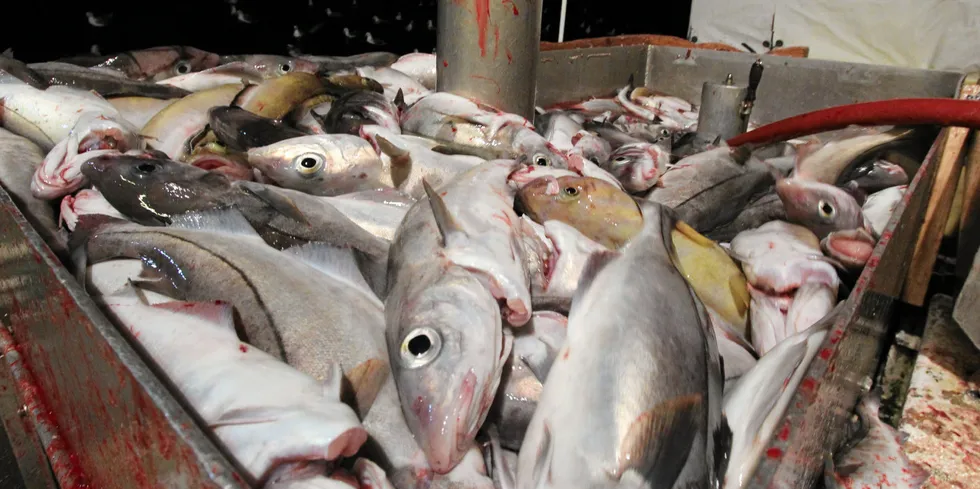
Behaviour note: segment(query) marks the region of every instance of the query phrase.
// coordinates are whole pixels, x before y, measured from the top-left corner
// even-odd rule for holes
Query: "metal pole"
[[[542,0],[439,0],[437,38],[437,90],[449,92],[481,102],[503,111],[518,114],[529,119],[533,118],[540,37]]]

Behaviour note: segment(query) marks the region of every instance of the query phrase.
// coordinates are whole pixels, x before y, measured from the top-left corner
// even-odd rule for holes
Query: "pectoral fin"
[[[699,422],[703,422],[705,415],[705,402],[703,394],[697,393],[679,397],[663,402],[641,415],[632,423],[622,441],[617,454],[617,464],[614,474],[617,479],[631,469],[643,475],[645,479],[650,482],[650,487],[672,487],[685,464],[691,450]]]

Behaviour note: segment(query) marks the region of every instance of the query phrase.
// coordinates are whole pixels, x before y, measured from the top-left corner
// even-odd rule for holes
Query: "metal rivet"
[[[775,47],[782,47],[784,44],[782,40],[776,40],[775,43]]]
[[[696,36],[692,36],[690,40],[692,41],[690,42],[698,42],[698,37]]]
[[[763,41],[762,46],[768,48],[770,47],[770,45],[769,41]]]

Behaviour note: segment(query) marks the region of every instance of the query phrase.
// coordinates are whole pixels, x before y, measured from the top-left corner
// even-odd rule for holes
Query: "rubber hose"
[[[747,144],[760,145],[773,143],[817,133],[845,128],[851,125],[871,126],[888,125],[906,126],[911,125],[932,125],[966,127],[973,129],[980,129],[980,102],[976,101],[940,98],[918,98],[916,99],[895,99],[838,106],[806,113],[771,123],[727,140],[728,146],[738,146]]]

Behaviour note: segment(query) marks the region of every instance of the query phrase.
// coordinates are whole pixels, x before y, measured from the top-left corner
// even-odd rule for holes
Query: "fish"
[[[372,144],[385,162],[388,169],[382,179],[382,184],[395,188],[414,199],[420,198],[424,195],[423,180],[435,187],[439,187],[448,182],[458,175],[486,161],[479,157],[463,155],[449,155],[438,153],[411,139],[402,138],[400,134],[378,125],[365,125],[360,127],[360,136]]]
[[[424,454],[405,421],[394,378],[389,376],[372,408],[363,419],[363,425],[370,435],[362,453],[367,457],[378,462],[395,489],[495,489],[492,480],[487,476],[487,472],[480,449],[475,446],[467,451],[459,464],[446,474],[440,474],[432,470],[427,461]]]
[[[45,80],[48,86],[58,85],[70,87],[82,90],[94,91],[103,97],[135,96],[162,99],[171,99],[180,98],[191,93],[184,89],[121,77],[100,70],[82,67],[73,64],[57,62],[34,63],[31,69]]]
[[[846,138],[827,142],[817,149],[804,151],[797,155],[796,168],[793,175],[794,179],[820,182],[831,185],[839,184],[839,178],[855,165],[872,154],[911,138],[915,133],[914,129],[908,128],[895,128],[887,131],[869,133],[868,129],[861,129],[843,132]]]
[[[137,128],[143,128],[149,120],[166,107],[180,99],[160,99],[154,98],[133,96],[135,97],[115,97],[107,100],[121,115],[124,119]]]
[[[534,229],[524,232],[525,238],[533,244],[524,246],[532,274],[532,302],[535,309],[548,309],[564,313],[568,312],[580,278],[590,257],[594,254],[608,250],[607,247],[588,238],[573,226],[559,220],[548,220],[542,225],[530,221],[527,227],[540,227],[540,232]],[[521,218],[530,220],[526,215]]]
[[[136,222],[147,225],[167,225],[186,213],[213,211],[233,207],[246,219],[251,227],[271,246],[282,249],[313,242],[320,242],[356,250],[370,263],[382,270],[378,277],[369,276],[369,281],[377,291],[383,281],[383,270],[387,260],[387,243],[349,219],[330,202],[316,197],[254,182],[233,181],[221,174],[160,158],[143,158],[116,156],[98,158],[87,162],[82,171],[115,209]]]
[[[156,81],[217,66],[220,60],[218,55],[188,46],[161,46],[141,50],[129,51],[108,55],[86,55],[63,58],[56,61],[75,65],[115,71],[135,80],[151,80]]]
[[[315,195],[337,195],[351,192],[384,188],[383,162],[370,143],[356,136],[345,134],[322,134],[305,136],[287,139],[269,145],[248,149],[247,162],[270,180],[282,187],[301,191]]]
[[[819,322],[779,343],[770,351],[761,357],[756,365],[727,390],[724,399],[724,412],[732,432],[731,452],[723,485],[724,489],[738,489],[748,486],[761,458],[798,387],[842,308],[839,306]]]
[[[821,283],[829,286],[836,292],[840,282],[837,272],[833,264],[825,258],[820,249],[820,242],[813,233],[804,227],[782,221],[772,221],[756,229],[742,232],[731,241],[730,249],[740,262],[747,281],[755,287],[775,295],[779,295],[791,292],[807,282]]]
[[[634,113],[649,120],[658,122],[663,126],[671,129],[688,131],[696,128],[698,117],[698,108],[684,99],[656,92],[646,87],[639,87],[632,90],[629,95],[629,100],[650,111],[656,117],[648,117],[646,111],[639,111]],[[616,99],[633,113],[632,105],[624,104],[622,94]]]
[[[858,189],[867,194],[874,193],[894,186],[907,185],[910,180],[908,174],[900,165],[884,160],[879,159],[859,166],[841,176],[838,180],[843,183],[843,187]]]
[[[233,305],[241,320],[244,341],[318,380],[330,379],[335,364],[339,364],[345,375],[344,400],[361,415],[368,411],[389,371],[383,340],[384,328],[383,304],[370,288],[358,268],[351,251],[316,243],[281,251],[267,245],[236,209],[188,214],[176,219],[169,227],[152,227],[106,219],[81,219],[70,243],[76,257],[82,252],[90,264],[116,258],[139,258],[145,265],[138,284],[143,288],[193,302],[223,300]]]
[[[327,134],[320,122],[329,111],[336,97],[329,94],[322,94],[306,100],[295,108],[283,121],[288,123],[296,128],[309,134]]]
[[[257,74],[259,78],[266,80],[286,75],[295,72],[314,74],[319,73],[319,65],[312,61],[296,57],[262,54],[253,54],[251,55],[229,55],[221,56],[221,65],[238,62],[244,63],[248,68],[248,72]]]
[[[514,358],[523,362],[540,382],[546,381],[549,372],[565,340],[567,332],[567,317],[556,311],[534,311],[530,321],[526,326],[519,329],[515,333],[512,353]]]
[[[525,185],[517,194],[517,201],[520,210],[536,222],[541,223],[551,220],[559,220],[570,224],[590,239],[611,249],[620,248],[642,228],[643,218],[636,202],[626,193],[602,180],[589,177],[564,176],[557,178],[540,178]]]
[[[375,80],[381,84],[384,89],[384,96],[389,100],[394,101],[400,92],[406,105],[411,105],[432,92],[432,91],[401,71],[387,67],[380,67],[360,66],[355,69],[356,73],[361,76]]]
[[[879,412],[881,402],[879,389],[863,395],[857,406],[857,411],[860,421],[860,432],[855,443],[848,449],[827,460],[824,480],[827,489],[864,488],[879,487],[886,483],[890,487],[905,489],[916,489],[922,486],[929,478],[931,474],[926,468],[911,461],[903,449],[904,442],[907,436],[880,419]]]
[[[827,315],[837,305],[837,291],[825,284],[815,283],[805,283],[798,288],[793,297],[793,301],[786,314],[786,329],[789,335],[799,332],[804,331]]]
[[[96,112],[86,112],[79,117],[67,136],[55,145],[45,156],[35,173],[31,183],[31,192],[38,199],[58,199],[82,187],[87,182],[80,168],[87,160],[109,154],[119,154],[132,151],[138,153],[143,151],[146,142],[138,135],[138,129],[133,126],[120,116],[109,116]]]
[[[319,64],[321,72],[326,71],[334,71],[340,69],[347,69],[358,66],[373,66],[380,67],[389,66],[398,60],[398,55],[388,52],[379,52],[368,52],[345,56],[329,56],[301,55],[300,58],[315,62]]]
[[[534,130],[532,124],[521,116],[505,113],[462,97],[445,92],[435,92],[420,99],[403,113],[401,121],[403,131],[474,149],[487,159],[524,156],[531,165],[548,166],[567,169],[568,163],[565,156]]]
[[[568,153],[567,158],[570,166],[568,170],[546,166],[528,165],[523,157],[518,159],[524,166],[512,174],[508,179],[511,185],[519,189],[540,178],[581,177],[589,177],[601,180],[620,190],[624,190],[618,179],[592,162],[584,158],[574,150]]]
[[[869,196],[862,207],[862,213],[876,236],[880,236],[885,230],[895,210],[906,194],[908,188],[907,184],[888,188],[874,193]]]
[[[818,182],[790,178],[778,180],[775,186],[776,191],[783,203],[788,221],[803,225],[815,233],[818,238],[823,239],[832,231],[862,229],[872,231],[870,224],[865,219],[861,207],[851,195],[835,186]]]
[[[519,236],[519,220],[513,210],[514,191],[507,186],[506,177],[518,165],[512,160],[495,160],[473,167],[437,190],[426,186],[426,197],[418,200],[409,210],[396,235],[389,254],[388,293],[385,303],[388,349],[406,421],[434,471],[443,475],[457,465],[471,445],[490,407],[511,348],[512,337],[502,322],[521,327],[531,319],[529,280]]]
[[[381,468],[366,458],[360,457],[355,460],[351,469],[338,468],[336,463],[319,461],[284,462],[271,472],[263,484],[264,489],[349,489],[353,488],[394,489]]]
[[[353,222],[365,230],[389,243],[393,241],[397,229],[415,200],[405,196],[395,190],[383,190],[377,191],[371,190],[340,195],[333,197],[318,197],[327,202]]]
[[[5,129],[31,140],[46,152],[51,150],[57,143],[67,138],[81,117],[93,114],[110,118],[119,118],[119,112],[103,98],[90,92],[57,86],[41,90],[25,84],[0,84],[0,123]]]
[[[57,216],[49,201],[34,197],[31,191],[31,183],[37,167],[44,157],[44,153],[41,147],[32,141],[0,127],[0,184],[29,223],[59,258],[67,259],[67,238],[60,228]]]
[[[191,94],[163,108],[142,127],[140,134],[147,139],[147,146],[161,151],[174,160],[181,161],[190,154],[193,147],[192,139],[203,134],[208,123],[208,114],[211,107],[228,106],[245,86],[238,82]]]
[[[601,167],[608,161],[612,152],[612,148],[606,140],[587,131],[583,130],[572,136],[573,149],[568,152],[579,154],[585,159]]]
[[[361,425],[354,411],[340,400],[342,378],[338,368],[332,366],[325,378],[319,380],[298,371],[259,349],[240,341],[235,332],[234,311],[227,302],[173,302],[151,305],[142,303],[135,290],[130,289],[128,295],[119,294],[101,297],[111,316],[131,338],[141,346],[164,372],[221,442],[255,480],[264,480],[282,460],[333,460],[354,455],[367,439],[367,432]]]
[[[341,96],[331,104],[329,111],[320,120],[322,129],[329,133],[341,133],[358,135],[361,128],[365,125],[378,125],[391,132],[400,134],[399,109],[382,94],[367,90],[357,90]]]
[[[637,144],[645,142],[652,142],[629,134],[611,121],[602,118],[598,119],[586,120],[583,125],[584,129],[596,135],[606,141],[610,146],[613,151],[622,146],[632,144]]]
[[[64,227],[73,232],[80,216],[96,214],[103,215],[125,220],[129,220],[125,216],[113,207],[97,189],[81,189],[73,195],[67,195],[62,199],[60,207],[59,221]]]
[[[284,75],[266,80],[257,85],[250,85],[237,94],[233,104],[257,115],[273,119],[282,119],[303,102],[313,97],[325,93],[327,89],[324,83],[317,75],[301,72],[291,72]]]
[[[742,336],[737,333],[734,327],[721,318],[714,310],[706,308],[709,321],[715,334],[719,355],[722,359],[723,371],[726,386],[749,371],[758,362],[758,354],[753,346]]]
[[[746,205],[731,222],[719,226],[706,233],[707,237],[717,242],[729,242],[741,232],[757,228],[768,222],[775,221],[786,221],[785,209],[781,200],[774,190],[759,194]]]
[[[751,343],[754,351],[763,356],[789,336],[787,329],[786,316],[793,298],[793,293],[778,295],[771,294],[750,285],[749,292],[751,299],[750,307]]]
[[[743,163],[739,150],[722,146],[681,159],[660,177],[660,183],[646,196],[646,200],[663,204],[674,209],[681,219],[701,233],[706,233],[719,226],[733,220],[753,198],[773,184],[773,176],[762,162],[751,156]]]
[[[0,54],[0,79],[5,74],[15,80],[26,84],[36,89],[43,90],[47,88],[49,84],[43,77],[32,69],[26,64],[5,54]],[[5,80],[0,83],[6,83]]]
[[[254,64],[242,60],[225,62],[218,66],[200,71],[188,73],[158,81],[159,85],[193,92],[197,92],[212,89],[226,84],[245,83],[252,85],[258,85],[267,80],[284,75],[289,72],[291,68],[281,72],[282,66],[293,66],[291,61],[284,65],[267,65],[263,64],[258,67]],[[304,68],[294,71],[313,73]],[[303,65],[308,62],[302,61]]]
[[[861,270],[872,256],[877,240],[869,232],[864,229],[837,231],[829,233],[821,242],[821,248],[827,256],[834,258],[850,269]]]
[[[541,382],[523,360],[513,354],[504,367],[500,383],[499,391],[494,399],[495,400],[484,426],[494,426],[499,433],[499,442],[503,447],[513,450],[519,450],[527,428],[536,408],[543,387]]]
[[[260,116],[239,107],[229,106],[215,106],[208,110],[208,126],[222,144],[233,151],[246,151],[251,148],[266,146],[287,139],[306,136],[307,134],[280,121]]]
[[[566,152],[572,150],[574,146],[573,137],[581,131],[584,130],[582,124],[577,121],[568,113],[564,111],[550,111],[552,112],[538,113],[535,114],[534,123],[535,130],[557,149]]]
[[[622,145],[610,154],[606,164],[602,166],[619,180],[627,191],[634,193],[643,193],[655,186],[668,167],[670,160],[670,151],[661,146],[645,142]]]
[[[398,58],[390,67],[410,77],[429,90],[435,90],[437,77],[437,59],[435,54],[429,53],[408,53]]]
[[[724,471],[722,452],[727,428],[721,413],[722,377],[716,345],[703,307],[678,270],[669,233],[677,221],[665,207],[645,201],[642,205],[644,225],[641,231],[621,253],[609,251],[592,258],[582,279],[569,316],[567,339],[546,379],[541,397],[518,455],[517,488],[522,489],[554,487],[617,487],[626,482],[642,487],[712,487]]]

